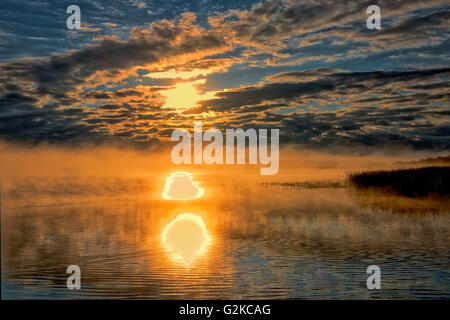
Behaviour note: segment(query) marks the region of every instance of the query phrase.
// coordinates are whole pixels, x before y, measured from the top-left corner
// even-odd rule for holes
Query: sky
[[[449,35],[450,3],[445,0],[327,1],[321,0],[296,1],[202,0],[191,1],[169,0],[13,1],[1,0],[0,5],[0,140],[13,143],[46,143],[70,146],[89,143],[114,143],[145,148],[167,143],[174,129],[183,128],[192,129],[194,120],[203,120],[203,128],[279,128],[281,144],[291,144],[310,149],[333,150],[348,148],[367,151],[404,149],[440,152],[450,151],[450,49]],[[66,25],[67,6],[77,4],[81,11],[81,30],[69,30]],[[381,8],[381,29],[368,29],[366,8],[374,3]]]

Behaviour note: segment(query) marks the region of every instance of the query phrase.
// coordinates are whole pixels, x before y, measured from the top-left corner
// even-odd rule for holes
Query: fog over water
[[[3,145],[0,155],[2,184],[2,298],[214,298],[418,298],[445,297],[450,290],[449,271],[450,209],[447,201],[432,199],[414,199],[355,190],[346,186],[344,179],[347,172],[366,169],[395,168],[397,161],[417,160],[423,155],[410,153],[403,157],[392,157],[380,154],[367,156],[326,155],[322,153],[289,149],[281,149],[279,175],[267,177],[260,176],[258,167],[251,166],[173,166],[166,151],[146,152],[104,147],[69,150],[54,147],[24,148]],[[173,172],[188,172],[194,184],[205,191],[201,196],[182,200],[173,200],[164,197],[163,190]],[[380,266],[382,274],[382,290],[368,291],[366,285],[366,268],[373,264]],[[68,290],[66,286],[66,267],[73,264],[81,267],[81,290]],[[184,192],[188,179],[184,179],[171,193]],[[282,183],[290,181],[306,182],[293,187]]]

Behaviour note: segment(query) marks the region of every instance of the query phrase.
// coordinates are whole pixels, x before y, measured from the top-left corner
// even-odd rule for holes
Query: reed
[[[356,172],[347,175],[347,180],[351,186],[361,189],[372,188],[379,189],[399,194],[410,197],[424,197],[429,196],[450,197],[450,167],[429,167],[405,169],[393,170],[389,171],[385,170]]]

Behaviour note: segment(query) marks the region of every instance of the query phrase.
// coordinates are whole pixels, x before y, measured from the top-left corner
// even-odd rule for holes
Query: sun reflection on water
[[[162,198],[169,200],[192,200],[197,199],[203,196],[205,192],[205,190],[199,186],[198,182],[194,181],[192,174],[187,172],[175,172],[166,178],[166,180],[162,194]]]
[[[201,216],[191,213],[184,213],[179,215],[168,224],[164,229],[162,235],[162,242],[164,247],[175,261],[183,263],[185,265],[191,265],[195,260],[206,252],[207,248],[211,242],[211,237],[208,232],[205,224]]]

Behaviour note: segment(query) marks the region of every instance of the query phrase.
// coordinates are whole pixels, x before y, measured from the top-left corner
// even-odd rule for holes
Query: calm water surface
[[[185,299],[216,298],[220,299],[259,298],[317,298],[321,299],[416,298],[450,298],[450,212],[443,203],[430,205],[399,199],[385,199],[357,194],[345,188],[299,189],[273,185],[232,186],[208,185],[204,197],[188,201],[169,201],[154,193],[128,199],[84,198],[76,201],[36,202],[33,197],[19,200],[4,195],[2,203],[2,299],[68,298]],[[382,273],[381,290],[369,291],[366,286],[366,268],[371,264],[379,265]],[[81,269],[81,290],[68,290],[66,286],[66,267],[77,264]]]

